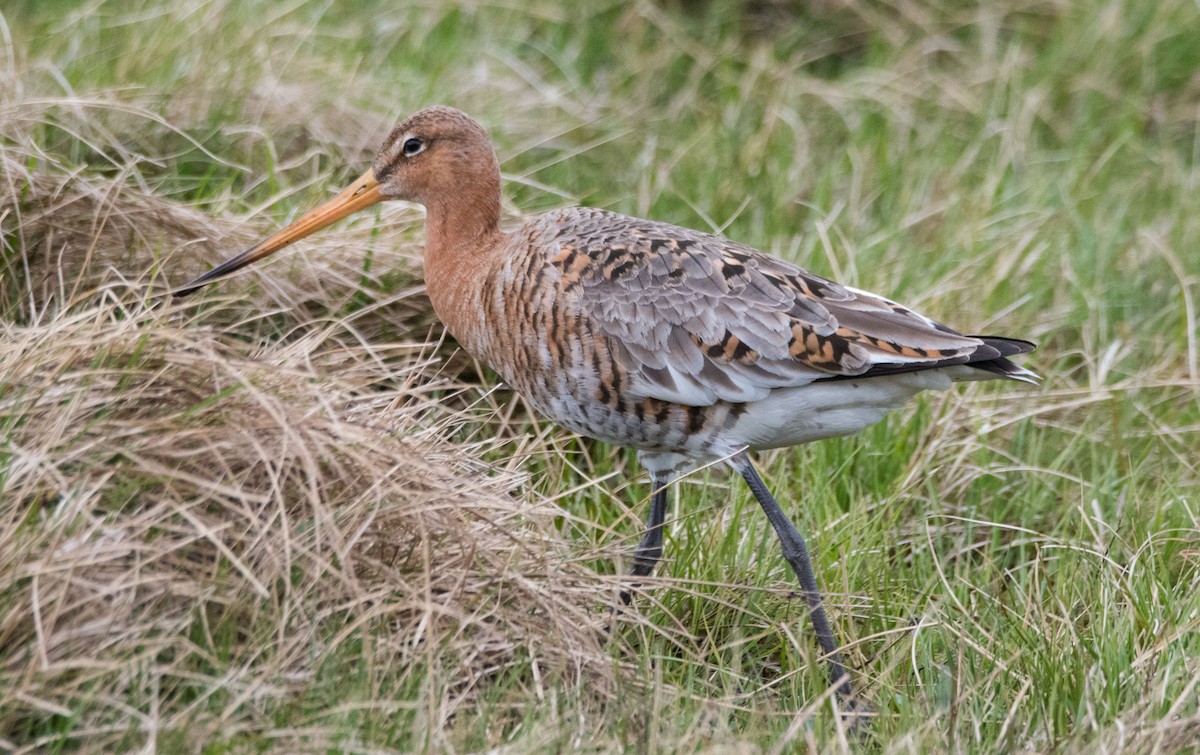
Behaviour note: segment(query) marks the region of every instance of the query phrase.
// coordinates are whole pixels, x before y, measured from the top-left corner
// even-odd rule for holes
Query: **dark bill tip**
[[[224,262],[189,282],[179,289],[172,292],[173,296],[177,298],[187,296],[197,291],[206,285],[222,278],[252,263],[257,259],[254,254],[260,247],[256,246]]]

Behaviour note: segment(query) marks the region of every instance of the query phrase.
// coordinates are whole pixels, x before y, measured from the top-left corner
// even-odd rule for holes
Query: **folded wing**
[[[1012,339],[966,336],[882,297],[838,284],[753,249],[709,234],[591,209],[575,209],[577,217],[557,239],[558,254],[552,262],[561,276],[564,292],[593,331],[610,339],[609,348],[630,378],[629,393],[693,406],[762,400],[771,390],[824,380],[881,375],[961,364],[974,364],[1002,376],[1027,380],[1035,376],[1002,357],[1031,350],[1032,344]]]

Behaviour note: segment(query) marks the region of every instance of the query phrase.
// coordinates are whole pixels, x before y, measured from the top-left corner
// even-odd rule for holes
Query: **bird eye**
[[[405,157],[412,157],[420,153],[425,149],[425,145],[423,141],[417,138],[409,138],[404,143],[402,147],[402,152]]]

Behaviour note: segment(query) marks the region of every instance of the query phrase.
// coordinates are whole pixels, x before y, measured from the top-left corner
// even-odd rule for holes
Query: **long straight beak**
[[[373,171],[369,170],[337,196],[312,210],[274,235],[198,277],[173,293],[179,298],[190,294],[207,284],[254,263],[335,222],[384,199]]]

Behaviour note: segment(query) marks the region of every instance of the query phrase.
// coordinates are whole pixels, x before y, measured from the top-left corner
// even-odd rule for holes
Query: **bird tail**
[[[984,345],[974,352],[967,364],[971,367],[992,373],[1003,378],[1034,384],[1038,383],[1043,379],[1038,374],[1019,365],[1006,357],[1032,352],[1037,347],[1033,343],[1019,339],[991,336],[971,336],[982,341]]]

